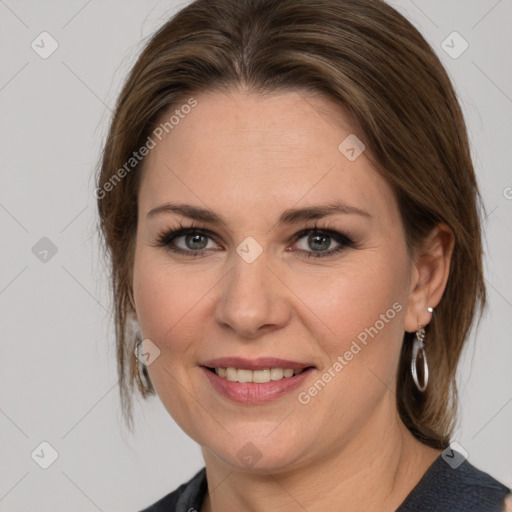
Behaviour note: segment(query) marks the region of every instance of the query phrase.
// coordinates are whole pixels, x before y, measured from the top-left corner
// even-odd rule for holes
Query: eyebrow
[[[321,205],[314,205],[309,207],[289,209],[284,211],[277,221],[277,225],[293,224],[309,220],[313,220],[336,214],[357,215],[371,219],[372,215],[366,211],[354,206],[338,202]],[[146,217],[150,218],[165,212],[170,213],[176,213],[188,218],[216,225],[220,225],[227,228],[227,221],[221,216],[209,209],[186,204],[181,204],[165,203],[149,211]]]

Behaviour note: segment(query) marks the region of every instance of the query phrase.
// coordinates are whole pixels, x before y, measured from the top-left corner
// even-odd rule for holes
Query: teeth
[[[284,370],[280,368],[272,368],[270,371],[270,376],[271,380],[279,380],[283,378],[284,376]]]
[[[264,370],[260,370],[252,371],[252,382],[259,383],[265,383],[270,381],[271,379],[271,370],[269,369],[262,369]]]
[[[238,381],[238,374],[236,369],[234,368],[227,368],[226,371],[226,376],[227,380],[232,381]]]
[[[232,382],[249,383],[265,383],[291,377],[300,373],[304,370],[303,369],[299,370],[276,368],[257,370],[254,371],[246,369],[238,369],[230,367],[231,368],[215,368],[215,372],[218,376],[223,377]]]
[[[253,372],[250,370],[243,369],[239,369],[234,371],[238,372],[237,373],[237,378],[238,382],[245,383],[252,382],[253,380]]]

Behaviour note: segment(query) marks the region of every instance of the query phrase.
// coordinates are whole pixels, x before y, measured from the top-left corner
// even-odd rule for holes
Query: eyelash
[[[189,227],[185,227],[180,223],[180,229],[172,230],[171,231],[165,230],[157,234],[157,247],[164,247],[173,252],[193,257],[201,256],[206,249],[193,251],[194,250],[185,250],[177,248],[171,246],[172,241],[179,237],[192,234],[197,234],[204,235],[215,241],[215,235],[206,226],[192,223]],[[314,227],[303,229],[294,236],[294,243],[309,234],[315,233],[329,237],[341,245],[334,249],[316,252],[312,251],[306,251],[299,249],[305,257],[312,258],[321,258],[331,256],[348,248],[355,248],[355,244],[352,239],[341,233],[333,229],[328,225],[320,227],[315,223]]]

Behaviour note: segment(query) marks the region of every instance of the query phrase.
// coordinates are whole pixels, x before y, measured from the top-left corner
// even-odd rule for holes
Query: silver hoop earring
[[[412,376],[415,384],[418,390],[422,392],[426,389],[429,375],[426,354],[424,347],[425,330],[419,321],[420,328],[416,331],[416,335],[413,344],[412,352],[411,369]],[[423,361],[423,382],[421,385],[418,378],[417,365],[417,358],[421,351],[421,357]]]

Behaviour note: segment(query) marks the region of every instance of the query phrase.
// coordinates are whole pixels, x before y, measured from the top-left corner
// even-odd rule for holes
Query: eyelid
[[[351,237],[337,230],[335,227],[328,223],[320,227],[316,220],[313,226],[306,227],[293,235],[291,239],[295,245],[297,241],[311,233],[315,232],[329,236],[339,245],[335,249],[331,249],[324,251],[309,251],[302,249],[296,249],[292,250],[302,253],[307,257],[327,257],[348,248],[354,248],[356,245]],[[171,248],[170,243],[177,238],[191,234],[203,234],[213,241],[218,245],[222,245],[217,241],[217,235],[204,225],[197,224],[193,221],[187,226],[183,226],[180,220],[178,229],[163,229],[157,236],[157,247],[165,247],[175,253],[192,256],[202,255],[205,251],[213,249],[188,250],[177,248]]]
[[[329,237],[338,244],[336,247],[323,251],[315,251],[300,249],[293,249],[293,251],[298,251],[303,254],[304,257],[314,259],[329,258],[330,256],[334,256],[343,252],[349,248],[358,248],[352,238],[334,228],[328,226],[324,227],[319,226],[315,223],[315,227],[306,228],[297,233],[294,237],[294,245],[299,240],[305,237],[310,233],[317,233],[321,235],[325,235]]]
[[[305,227],[294,235],[293,239],[296,240],[300,239],[308,233],[314,231],[327,234],[335,237],[336,236],[344,239],[348,242],[352,242],[349,236],[340,232],[334,225],[330,223],[326,223],[325,225],[319,226],[317,221],[315,221],[314,225]]]
[[[172,241],[180,237],[188,235],[186,234],[196,233],[203,234],[210,238],[218,245],[217,235],[206,227],[202,225],[197,225],[193,223],[188,226],[183,226],[180,221],[180,227],[176,229],[164,229],[156,234],[157,244],[159,246],[167,246]],[[195,253],[193,250],[184,251],[185,252]]]

